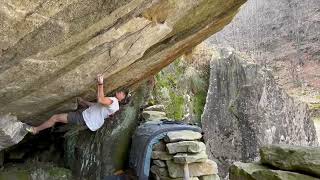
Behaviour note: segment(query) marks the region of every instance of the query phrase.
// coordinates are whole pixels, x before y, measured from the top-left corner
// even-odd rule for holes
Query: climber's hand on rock
[[[103,84],[103,75],[102,74],[98,74],[97,76],[97,80],[98,84]]]

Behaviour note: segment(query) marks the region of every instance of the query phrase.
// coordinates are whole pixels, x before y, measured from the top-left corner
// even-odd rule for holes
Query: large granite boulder
[[[260,148],[261,163],[278,168],[283,170],[299,172],[303,172],[305,174],[309,174],[315,176],[320,177],[320,147],[303,147],[299,146],[279,145],[272,145],[268,146]]]
[[[245,163],[235,162],[230,168],[230,180],[317,180],[318,178],[306,175],[293,172],[278,170],[273,170],[256,163]]]
[[[35,0],[25,1],[5,0],[0,2],[0,100],[1,104],[0,114],[6,114],[11,113],[19,118],[17,119],[35,125],[45,121],[51,114],[71,110],[75,107],[74,97],[81,95],[92,101],[95,97],[95,75],[101,72],[106,80],[105,91],[109,93],[118,88],[135,84],[143,79],[155,74],[185,52],[198,44],[211,35],[222,29],[225,25],[229,23],[245,0],[201,0],[197,1],[183,0],[178,1],[162,0],[119,0],[115,1],[97,0],[63,0],[59,1],[49,0]]]
[[[147,87],[142,86],[133,94],[129,103],[121,107],[119,112],[118,112],[111,118],[106,119],[102,128],[95,132],[92,132],[88,130],[81,131],[77,134],[73,134],[66,137],[65,152],[65,158],[66,166],[71,168],[75,176],[79,179],[102,179],[108,175],[113,175],[116,171],[124,169],[128,159],[129,149],[131,142],[131,138],[136,127],[137,128],[140,111],[140,107],[144,101],[144,97],[147,93],[148,89]]]
[[[313,146],[318,144],[314,125],[310,119],[307,105],[295,100],[287,95],[276,83],[270,72],[254,63],[253,61],[243,55],[237,54],[231,50],[224,49],[214,57],[211,63],[210,86],[208,91],[207,100],[202,120],[202,124],[209,157],[218,163],[219,171],[223,176],[226,176],[230,165],[235,161],[241,161],[245,162],[252,161],[258,158],[259,149],[262,145],[275,143]]]

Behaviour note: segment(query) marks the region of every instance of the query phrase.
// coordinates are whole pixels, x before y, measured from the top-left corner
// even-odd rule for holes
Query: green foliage
[[[193,99],[194,99],[194,105],[193,110],[196,116],[198,122],[202,121],[201,120],[201,116],[203,112],[206,101],[206,97],[207,93],[205,91],[201,91],[195,95]]]
[[[315,110],[320,110],[320,103],[315,103],[310,105],[310,109]]]
[[[183,118],[184,112],[184,100],[183,96],[180,96],[172,92],[170,94],[170,102],[167,107],[166,110],[167,116],[172,119],[179,120],[181,120]]]
[[[206,100],[206,96],[208,87],[208,83],[209,77],[205,73],[203,74],[195,68],[187,64],[179,59],[178,59],[166,68],[159,72],[156,76],[156,85],[154,90],[155,104],[164,104],[167,117],[173,119],[178,120],[182,120],[187,106],[190,108],[191,112],[195,118],[194,121],[199,122],[201,121],[201,116],[203,112]],[[191,98],[190,105],[184,97],[187,93]]]
[[[2,172],[0,174],[0,180],[6,180],[10,179],[15,180],[29,180],[31,179],[30,172],[29,172],[25,170],[20,170],[22,171],[18,171]]]
[[[56,167],[51,167],[53,168],[48,169],[48,173],[51,178],[53,179],[57,179],[61,180],[66,179],[71,179],[72,175],[70,174],[72,174],[70,170],[68,169]]]

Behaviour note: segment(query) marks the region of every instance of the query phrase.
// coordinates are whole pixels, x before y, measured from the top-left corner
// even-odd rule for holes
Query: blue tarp
[[[153,145],[159,142],[159,140],[164,138],[168,132],[173,131],[186,130],[190,130],[198,132],[202,132],[201,128],[196,126],[186,124],[178,122],[166,121],[151,121],[153,122],[148,122],[141,125],[137,128],[133,136],[132,145],[130,153],[129,167],[133,169],[140,180],[149,180],[150,165]]]

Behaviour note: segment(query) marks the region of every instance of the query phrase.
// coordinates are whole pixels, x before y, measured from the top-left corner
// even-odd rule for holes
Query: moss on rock
[[[65,168],[59,167],[57,167],[51,164],[47,163],[25,163],[27,164],[22,164],[18,166],[8,167],[3,169],[0,173],[0,180],[68,180],[73,179],[72,176],[71,170]]]

